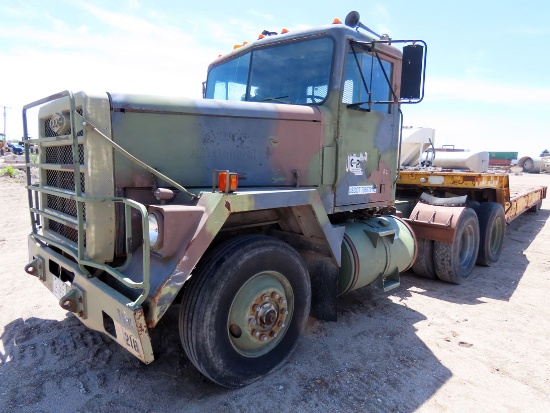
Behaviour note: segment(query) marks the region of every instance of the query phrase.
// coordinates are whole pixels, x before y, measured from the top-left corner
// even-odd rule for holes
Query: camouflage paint
[[[212,170],[229,170],[240,174],[240,187],[296,186],[294,171],[298,171],[301,186],[319,186],[320,155],[322,132],[322,115],[318,108],[302,106],[288,106],[269,103],[231,102],[231,110],[227,102],[210,100],[170,99],[144,96],[111,95],[112,108],[113,139],[131,154],[188,188],[212,186]],[[136,165],[118,155],[115,155],[116,187],[152,186],[151,177]]]
[[[344,227],[332,226],[328,216],[337,212],[359,210],[372,214],[394,202],[399,120],[396,105],[386,114],[353,110],[342,103],[343,76],[351,39],[369,43],[373,38],[342,25],[333,25],[264,39],[234,51],[212,63],[217,64],[253,47],[262,47],[313,36],[330,36],[334,41],[333,69],[326,99],[321,105],[285,105],[270,103],[236,102],[112,94],[82,105],[84,119],[100,126],[103,133],[134,156],[200,196],[194,199],[180,192],[169,204],[204,209],[204,213],[190,226],[181,225],[194,233],[169,255],[151,253],[150,269],[151,281],[145,316],[148,328],[153,328],[171,304],[201,258],[231,215],[248,212],[276,210],[289,228],[296,227],[294,234],[318,245],[320,250],[339,266]],[[167,186],[96,138],[84,127],[81,139],[84,143],[86,183],[97,183],[97,193],[86,188],[86,195],[97,196],[103,191],[110,196],[128,197],[160,212],[164,206],[152,197],[152,188]],[[137,293],[116,285],[108,286],[94,278],[90,279],[67,263],[74,272],[74,283],[86,291],[85,304],[95,310],[87,312],[85,324],[99,331],[106,331],[100,308],[110,312],[123,308]],[[107,227],[93,226],[104,222],[103,215],[87,212],[87,251],[106,247],[108,252],[98,255],[97,259],[108,261],[115,248],[114,244],[124,239],[124,231],[119,218],[115,229],[113,205],[106,203]],[[239,191],[232,195],[209,191],[215,169],[239,173]],[[129,280],[140,282],[143,276],[142,253],[138,248],[130,264],[121,271]],[[398,93],[400,52],[390,46],[378,45],[383,58],[394,63],[393,86]],[[66,112],[66,102],[60,100],[44,107],[41,113],[41,124],[45,124],[51,115],[61,110]],[[43,252],[62,266],[68,261],[47,249],[35,244],[30,250],[31,260]],[[149,362],[150,343],[141,328],[132,332],[143,338],[140,342],[143,350],[132,353]],[[366,154],[359,169],[350,174],[347,160],[354,154]],[[372,186],[376,191],[359,195],[350,195],[350,187]],[[143,319],[142,307],[136,307],[133,315],[127,314],[121,319]],[[175,225],[164,231],[179,231],[179,226]],[[85,99],[86,95],[81,92],[76,99]],[[117,334],[116,341],[125,345]],[[44,141],[42,149],[50,143]]]
[[[340,262],[341,245],[343,234],[343,228],[333,227],[330,223],[316,189],[288,189],[286,190],[260,190],[239,192],[232,194],[210,193],[206,192],[202,194],[196,205],[205,209],[205,213],[200,221],[190,242],[173,257],[165,260],[152,256],[151,264],[152,282],[152,288],[147,304],[148,308],[147,317],[148,327],[154,327],[173,301],[183,284],[191,275],[193,269],[203,255],[205,251],[223,226],[230,214],[251,211],[294,207],[306,205],[310,207],[311,216],[315,217],[319,230],[311,234],[312,240],[326,245],[328,254],[338,263]],[[166,274],[167,263],[175,266],[169,277],[163,276],[155,278],[155,274]],[[130,274],[134,273],[135,268],[131,267],[126,271]],[[178,228],[171,228],[172,231],[178,231]]]

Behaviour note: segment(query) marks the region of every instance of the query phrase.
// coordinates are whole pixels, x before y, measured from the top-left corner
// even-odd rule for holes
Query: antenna
[[[368,32],[374,35],[379,38],[383,37],[381,36],[360,22],[360,14],[356,11],[351,11],[346,17],[345,21],[345,25],[352,28],[356,28],[359,27]]]

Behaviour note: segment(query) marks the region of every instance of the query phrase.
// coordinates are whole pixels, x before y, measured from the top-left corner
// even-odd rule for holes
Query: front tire
[[[179,324],[180,336],[184,349],[192,363],[209,379],[225,387],[236,388],[244,386],[267,374],[284,362],[293,350],[304,327],[310,310],[311,290],[307,268],[299,254],[289,245],[275,238],[264,236],[243,236],[225,242],[208,254],[191,278],[182,298]]]

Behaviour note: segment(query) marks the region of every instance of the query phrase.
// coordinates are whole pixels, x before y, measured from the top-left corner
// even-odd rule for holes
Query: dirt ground
[[[321,322],[311,318],[304,334],[289,361],[274,373],[243,389],[227,390],[204,380],[181,350],[177,329],[177,307],[169,312],[153,332],[156,362],[146,366],[102,334],[87,329],[71,314],[61,309],[53,295],[22,269],[27,262],[27,236],[30,226],[26,195],[21,179],[2,177],[0,181],[0,352],[0,412],[7,412],[216,412],[252,412],[276,410],[282,412],[481,412],[550,412],[550,223],[550,201],[545,201],[538,214],[524,214],[508,226],[504,251],[498,264],[492,268],[476,267],[469,282],[459,286],[423,279],[408,273],[402,276],[402,286],[388,294],[368,286],[339,299],[339,322]],[[550,186],[550,175],[523,175],[511,177],[518,183]]]

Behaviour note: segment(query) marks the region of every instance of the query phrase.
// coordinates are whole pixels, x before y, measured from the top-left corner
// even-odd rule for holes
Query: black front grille
[[[48,220],[48,227],[51,231],[55,232],[64,237],[76,243],[78,242],[78,230],[74,229],[56,221],[52,220]],[[86,233],[84,230],[83,234],[84,238],[84,246],[86,246]]]
[[[48,194],[46,202],[48,208],[70,215],[77,218],[77,208],[75,200]],[[86,215],[86,208],[84,203],[83,206],[83,217],[85,221]]]
[[[67,171],[47,170],[46,175],[46,185],[76,192],[74,174],[74,172]],[[80,176],[80,180],[82,194],[85,192],[85,175],[81,171]]]
[[[49,187],[60,189],[76,194],[75,172],[70,170],[45,169],[45,184]],[[73,146],[70,144],[59,146],[44,147],[45,159],[45,163],[53,165],[74,165]],[[77,218],[77,202],[73,199],[51,194],[45,194],[45,208],[52,210]],[[78,230],[70,227],[51,218],[47,220],[47,228],[52,231],[69,240],[76,243],[78,242]],[[84,165],[84,144],[78,144],[78,160],[80,165]],[[80,172],[80,182],[82,194],[87,190],[85,186],[86,181],[84,172]],[[49,120],[46,120],[46,136],[57,136],[49,127]],[[83,204],[83,220],[86,221],[86,204]],[[84,245],[86,245],[86,235],[84,230]]]
[[[71,165],[74,163],[73,158],[73,150],[72,145],[68,145],[64,146],[46,147],[46,163],[51,164],[60,164]],[[84,149],[83,144],[78,144],[78,152],[80,166],[84,164]]]

